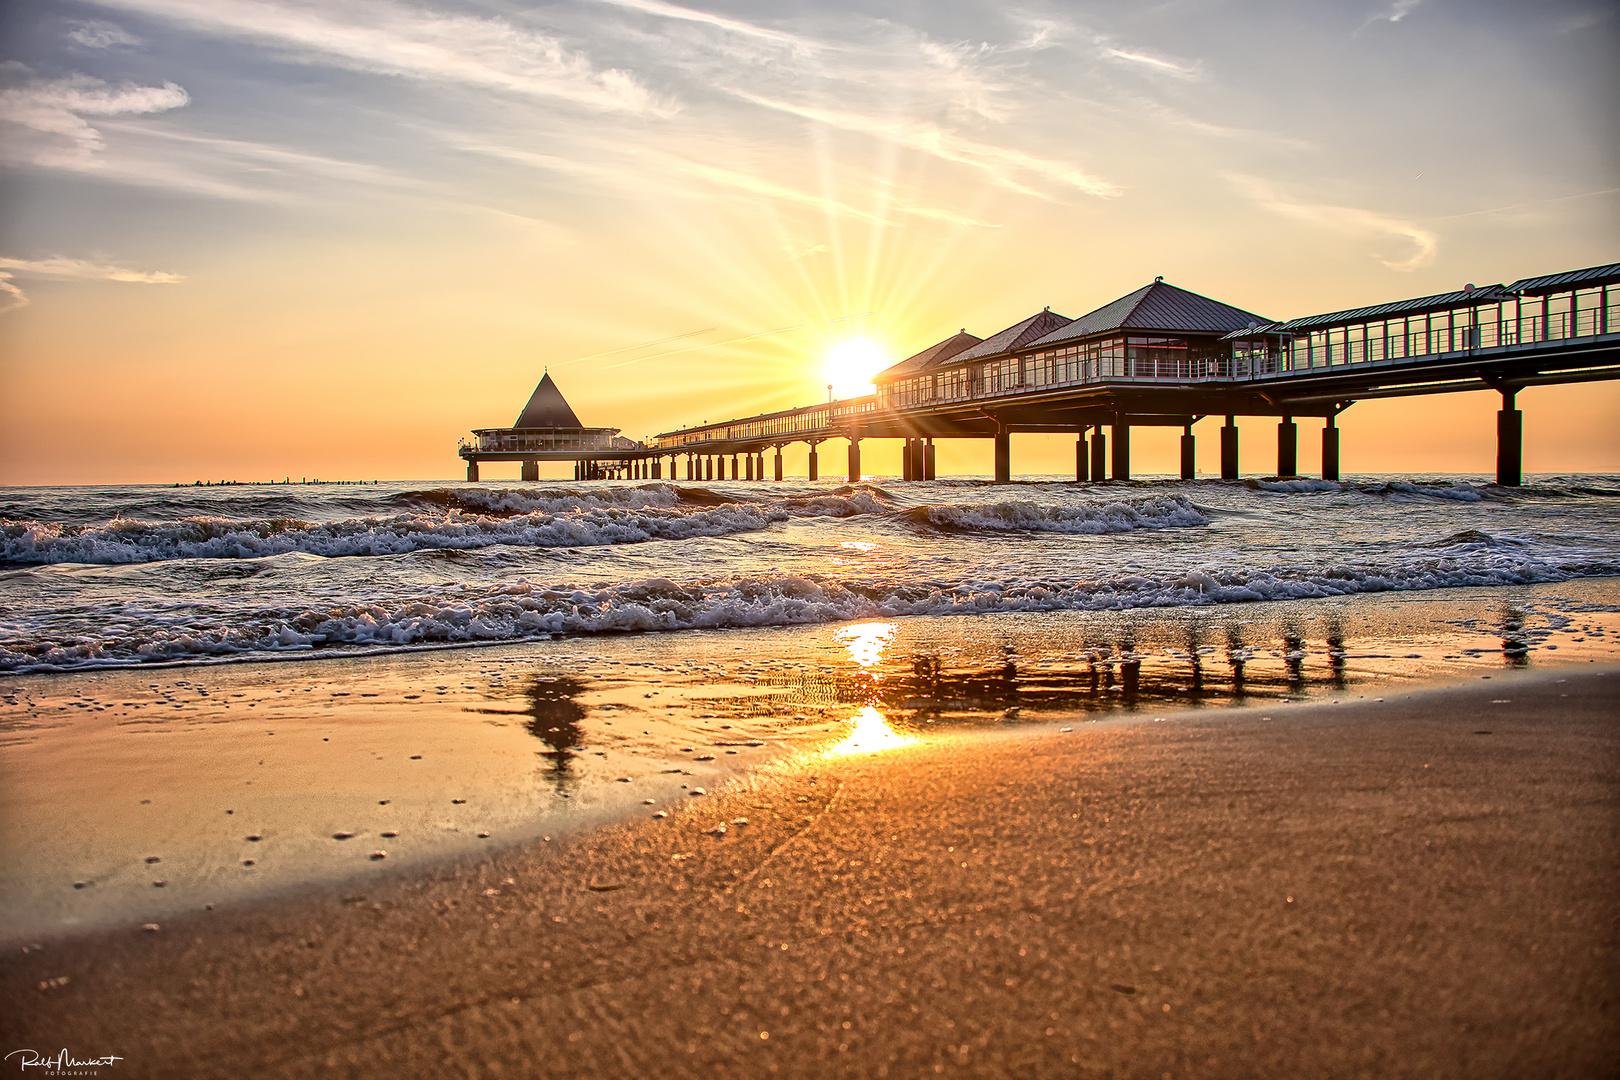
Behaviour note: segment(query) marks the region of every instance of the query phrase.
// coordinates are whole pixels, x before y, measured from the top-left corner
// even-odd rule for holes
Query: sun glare
[[[888,356],[876,342],[866,338],[851,338],[833,345],[826,355],[823,364],[826,383],[831,385],[833,395],[839,399],[869,394],[873,389],[872,378],[891,364]]]

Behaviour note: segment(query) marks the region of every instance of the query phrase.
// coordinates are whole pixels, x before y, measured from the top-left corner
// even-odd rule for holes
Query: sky
[[[1162,275],[1173,284],[1279,319],[1620,260],[1620,4],[1609,2],[1174,0],[1163,3],[575,0],[535,3],[378,0],[8,0],[0,27],[0,484],[459,477],[456,442],[472,428],[509,425],[547,369],[585,422],[636,436],[826,399],[826,357],[857,340],[896,361],[964,328],[984,337],[1045,307],[1076,317]],[[1346,472],[1491,471],[1497,396],[1485,392],[1358,404],[1341,417]],[[1530,471],[1620,471],[1620,383],[1533,388],[1521,394]],[[1072,468],[1072,438],[1015,437],[1014,472]],[[1132,442],[1138,470],[1174,471],[1177,431],[1141,431]],[[1274,470],[1274,419],[1244,424],[1244,469]],[[941,472],[990,472],[988,441],[944,445]],[[865,445],[867,470],[898,472],[898,446]],[[1200,467],[1216,468],[1215,420],[1200,426]],[[1314,422],[1302,423],[1301,468],[1314,465]]]

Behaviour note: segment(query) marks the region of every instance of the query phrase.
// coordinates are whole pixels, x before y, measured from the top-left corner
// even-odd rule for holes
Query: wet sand
[[[120,1058],[102,1077],[781,1076],[1332,1076],[1493,1077],[1610,1075],[1620,1055],[1620,902],[1620,669],[1592,667],[1493,676],[1429,691],[1390,686],[1365,699],[1174,711],[1098,722],[952,731],[876,753],[785,755],[655,820],[646,818],[377,881],[362,892],[329,892],[166,919],[158,930],[99,930],[11,953],[0,976],[0,1022],[6,1047]]]
[[[780,755],[836,742],[863,728],[871,736],[935,739],[1069,718],[1078,725],[1133,712],[1386,696],[1395,689],[1521,670],[1620,663],[1620,579],[1589,579],[1534,587],[1368,595],[1317,601],[1095,612],[1048,612],[549,640],[412,653],[13,676],[0,682],[0,951],[54,934],[164,921],[175,914],[340,886],[362,891],[378,880],[634,817]]]

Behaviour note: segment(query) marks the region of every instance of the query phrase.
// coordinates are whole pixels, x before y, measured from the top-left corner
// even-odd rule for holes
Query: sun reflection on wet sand
[[[871,706],[864,706],[851,720],[851,731],[845,739],[829,748],[828,753],[836,755],[865,754],[915,744],[921,740],[895,731],[884,716]]]
[[[893,622],[873,622],[850,625],[838,631],[837,636],[844,644],[850,660],[863,669],[873,668],[882,661],[885,649],[897,632],[898,627]]]
[[[850,720],[851,730],[845,739],[829,748],[828,753],[838,755],[871,753],[917,743],[919,739],[896,732],[873,704],[878,694],[877,684],[883,676],[874,669],[883,662],[885,650],[897,634],[898,626],[892,622],[871,622],[850,625],[839,630],[836,636],[843,644],[851,661],[862,670],[862,676],[869,681],[870,700]]]

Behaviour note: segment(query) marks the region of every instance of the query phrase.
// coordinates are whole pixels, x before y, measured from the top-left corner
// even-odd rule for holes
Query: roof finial
[[[1162,283],[1164,279],[1163,275],[1157,275],[1154,280],[1154,283]]]

